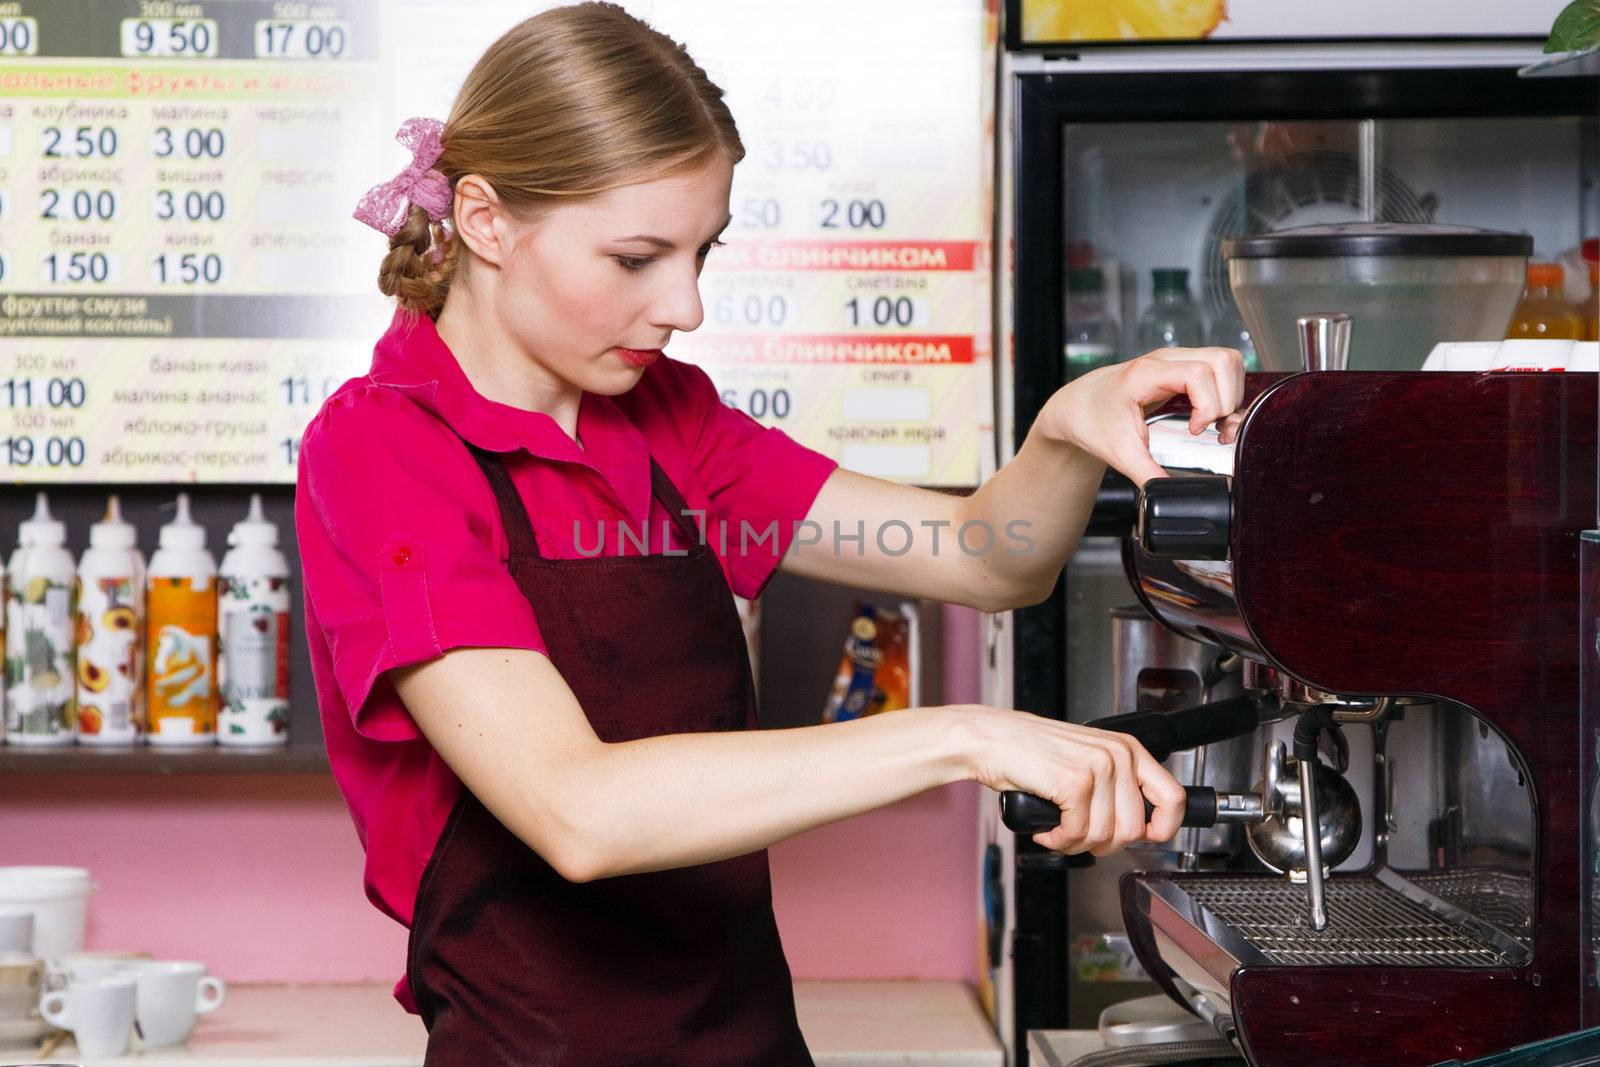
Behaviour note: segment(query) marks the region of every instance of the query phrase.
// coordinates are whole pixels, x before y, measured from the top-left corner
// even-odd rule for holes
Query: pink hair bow
[[[453,193],[449,182],[442,173],[432,168],[442,153],[441,137],[444,123],[432,118],[414,117],[405,121],[396,133],[396,140],[413,152],[412,161],[399,175],[370,189],[361,199],[353,217],[392,238],[404,226],[412,205],[423,208],[431,220],[440,221],[449,213],[453,200]]]

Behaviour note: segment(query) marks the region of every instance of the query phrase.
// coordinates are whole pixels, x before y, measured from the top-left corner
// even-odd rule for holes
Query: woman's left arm
[[[1150,455],[1145,417],[1175,396],[1186,395],[1191,405],[1190,430],[1197,434],[1219,419],[1225,444],[1237,435],[1244,378],[1241,355],[1231,348],[1166,349],[1092,372],[1064,386],[1047,401],[1014,458],[970,496],[961,497],[899,484],[840,469],[828,476],[780,569],[788,573],[851,586],[966,605],[992,613],[1037,603],[1048,596],[1084,530],[1107,464],[1139,484],[1165,473]]]

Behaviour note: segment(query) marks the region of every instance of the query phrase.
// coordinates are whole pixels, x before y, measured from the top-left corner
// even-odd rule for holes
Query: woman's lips
[[[644,368],[649,366],[662,356],[661,349],[639,350],[619,347],[617,350],[624,360],[635,367]]]

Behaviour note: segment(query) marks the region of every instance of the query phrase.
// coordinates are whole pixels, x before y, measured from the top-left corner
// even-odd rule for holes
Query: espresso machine
[[[1168,764],[1189,787],[1185,825],[1166,860],[1122,875],[1119,900],[1130,949],[1152,981],[1258,1067],[1431,1063],[1471,1057],[1594,1024],[1582,1008],[1594,968],[1585,909],[1582,781],[1590,781],[1580,726],[1580,533],[1594,523],[1596,496],[1596,379],[1592,373],[1419,373],[1423,352],[1395,338],[1416,319],[1367,322],[1349,317],[1263,299],[1253,313],[1291,320],[1253,323],[1269,373],[1248,377],[1246,417],[1235,444],[1189,435],[1183,411],[1162,411],[1150,423],[1151,452],[1171,476],[1103,499],[1094,522],[1121,527],[1124,570],[1147,615],[1203,651],[1198,674],[1223,698],[1114,716],[1092,724],[1137,735],[1158,759],[1189,751],[1188,764]],[[1521,269],[1528,250],[1505,235],[1438,234],[1383,263],[1382,234],[1368,230],[1235,247],[1229,272],[1248,316],[1248,279],[1292,264],[1310,289],[1317,269],[1352,276],[1382,268],[1449,286],[1470,273],[1484,318],[1511,313]],[[1019,834],[1053,825],[1060,813],[1037,797],[1005,794],[1001,816]],[[1205,753],[1243,742],[1259,754],[1245,780],[1218,786]],[[1292,255],[1322,241],[1367,240],[1370,263]],[[1232,827],[1245,847],[1202,860],[1197,835]],[[1075,863],[1072,857],[1021,857],[1018,863]]]

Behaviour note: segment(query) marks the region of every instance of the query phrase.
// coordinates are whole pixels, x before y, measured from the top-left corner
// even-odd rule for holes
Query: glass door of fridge
[[[1131,358],[1159,347],[1211,345],[1240,348],[1252,370],[1259,367],[1253,339],[1230,289],[1223,245],[1227,238],[1304,226],[1352,222],[1442,223],[1530,234],[1543,299],[1530,302],[1537,336],[1593,338],[1594,263],[1600,252],[1593,200],[1595,121],[1591,116],[1548,116],[1180,122],[1067,122],[1063,134],[1064,381],[1111,361]],[[1358,320],[1351,369],[1416,369],[1427,353],[1362,347]]]

